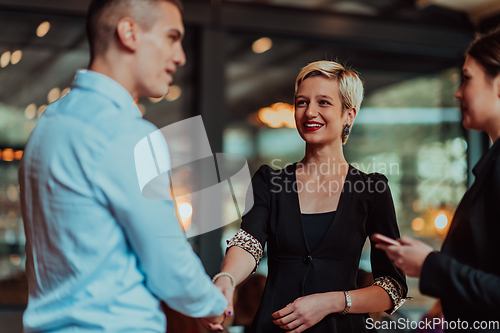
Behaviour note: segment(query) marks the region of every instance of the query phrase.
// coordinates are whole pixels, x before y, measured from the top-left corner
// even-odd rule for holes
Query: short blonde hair
[[[295,85],[295,96],[301,82],[310,77],[319,75],[334,80],[336,80],[339,86],[340,95],[344,111],[354,107],[358,112],[363,99],[364,91],[363,83],[356,72],[343,66],[337,62],[331,61],[316,61],[305,66],[300,72],[297,77]]]
[[[310,77],[317,76],[322,76],[334,80],[338,83],[341,100],[344,114],[346,110],[353,108],[359,111],[364,95],[364,91],[363,82],[355,71],[345,67],[338,63],[333,61],[316,61],[307,65],[301,70],[296,79],[294,96],[296,96],[298,88],[302,81]],[[348,137],[343,134],[342,137],[342,142],[344,145]]]

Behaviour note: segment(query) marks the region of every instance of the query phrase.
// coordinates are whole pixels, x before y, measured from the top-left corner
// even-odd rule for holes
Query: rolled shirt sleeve
[[[108,145],[104,155],[96,167],[95,184],[99,184],[95,190],[103,205],[107,206],[125,233],[132,251],[136,254],[140,268],[145,276],[145,284],[154,295],[165,302],[173,309],[191,317],[215,316],[222,314],[227,305],[226,299],[212,283],[199,259],[188,242],[175,213],[175,205],[173,200],[149,200],[141,194],[136,173],[134,159],[134,146],[145,136],[156,130],[154,126],[142,122],[138,128],[122,128],[124,134],[118,136]],[[170,182],[165,181],[166,192]]]

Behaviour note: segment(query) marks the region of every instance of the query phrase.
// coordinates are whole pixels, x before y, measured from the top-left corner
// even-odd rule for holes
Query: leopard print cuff
[[[383,277],[379,277],[375,279],[373,285],[378,286],[382,288],[387,292],[391,299],[393,304],[392,308],[386,311],[390,316],[392,314],[399,308],[408,300],[412,300],[412,297],[403,297],[404,292],[399,283],[393,278],[389,276],[385,276]]]
[[[227,241],[226,253],[229,248],[233,246],[237,246],[245,250],[251,254],[254,258],[256,262],[255,268],[253,272],[255,272],[259,263],[263,256],[263,249],[261,243],[249,233],[240,228],[236,235],[231,238],[231,239]]]

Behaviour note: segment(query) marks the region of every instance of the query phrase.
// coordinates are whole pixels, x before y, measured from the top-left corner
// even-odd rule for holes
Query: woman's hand
[[[216,331],[222,331],[223,329],[222,324],[227,316],[232,316],[234,311],[233,306],[233,302],[234,292],[231,279],[226,276],[221,276],[215,281],[215,285],[221,292],[226,298],[228,303],[226,310],[220,316],[214,317],[199,318],[200,324],[205,328],[209,330]]]
[[[381,243],[377,243],[374,247],[384,250],[389,258],[393,261],[396,266],[403,270],[404,274],[410,277],[414,277],[419,278],[421,273],[422,267],[426,258],[433,250],[430,246],[420,241],[407,237],[403,237],[397,241],[399,241],[401,245],[388,245]]]
[[[298,298],[292,303],[288,305],[284,308],[272,314],[274,324],[275,324],[286,330],[290,333],[299,333],[313,326],[323,319],[327,315],[331,313],[340,312],[345,308],[345,295],[341,292],[330,292],[328,293],[322,293],[314,294]]]
[[[215,286],[219,289],[226,299],[228,304],[226,309],[224,313],[227,316],[232,316],[234,312],[233,301],[234,303],[234,290],[231,279],[227,276],[221,276],[214,282]]]

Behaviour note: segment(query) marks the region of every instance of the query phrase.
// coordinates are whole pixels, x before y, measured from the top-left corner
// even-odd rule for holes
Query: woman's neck
[[[493,142],[494,144],[500,137],[500,99],[498,99],[496,104],[490,108],[490,114],[485,122],[484,127],[480,129],[485,131],[489,136]]]
[[[490,130],[488,133],[493,143],[495,143],[500,137],[500,128],[499,128],[495,130]]]
[[[334,167],[333,169],[329,168],[328,170],[348,170],[348,164],[344,156],[342,146],[341,144],[336,143],[329,145],[316,145],[306,144],[306,153],[304,157],[300,162],[305,165],[315,165],[318,167],[313,170],[321,170],[321,165],[325,166]]]

